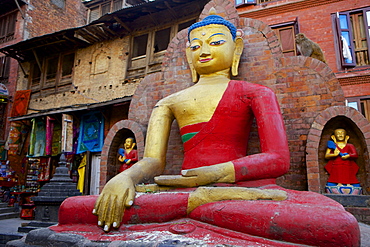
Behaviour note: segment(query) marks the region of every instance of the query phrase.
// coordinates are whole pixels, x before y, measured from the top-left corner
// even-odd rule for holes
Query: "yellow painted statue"
[[[325,158],[329,160],[325,167],[326,171],[330,174],[326,185],[326,189],[327,193],[342,194],[360,194],[362,189],[356,175],[359,169],[358,166],[354,160],[358,158],[358,154],[354,145],[347,142],[349,138],[345,129],[340,128],[335,130],[334,129],[334,133],[331,137],[332,140],[328,141]]]
[[[134,148],[136,144],[134,141],[134,138],[129,137],[131,138],[126,138],[124,145],[124,148],[120,148],[119,151],[119,155],[118,160],[122,163],[119,169],[119,172],[121,172],[127,169],[137,162],[138,160],[138,155],[137,150],[134,149]]]
[[[148,223],[170,222],[177,219],[189,220],[222,229],[223,233],[233,234],[242,240],[245,236],[255,236],[274,240],[319,246],[359,246],[359,229],[356,219],[338,203],[318,193],[289,190],[276,185],[275,180],[289,170],[290,155],[283,120],[275,94],[267,87],[243,81],[230,80],[231,75],[237,75],[239,62],[244,46],[242,37],[233,24],[212,12],[203,20],[189,27],[189,41],[186,48],[186,53],[195,85],[162,99],[155,105],[148,126],[144,157],[135,164],[108,181],[93,207],[96,197],[87,202],[83,197],[66,200],[61,208],[58,229],[69,224],[85,222],[89,224],[97,220],[99,225],[107,232],[115,228],[125,231],[134,225],[143,225],[142,229]],[[184,159],[180,175],[161,175],[165,168],[166,163],[165,159],[171,125],[175,118],[177,120],[184,145]],[[254,117],[258,127],[261,153],[247,156],[248,137]],[[161,191],[157,193],[137,193],[134,186],[151,177],[159,187],[172,187],[171,191]],[[96,217],[80,211],[74,214],[77,200],[92,210]]]

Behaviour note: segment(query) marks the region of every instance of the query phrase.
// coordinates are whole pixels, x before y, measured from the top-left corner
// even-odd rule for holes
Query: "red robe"
[[[184,159],[182,169],[189,169],[198,167],[207,166],[230,161],[234,164],[236,181],[238,185],[245,186],[261,186],[267,184],[275,183],[276,178],[286,173],[289,169],[290,155],[288,147],[285,129],[280,110],[275,94],[268,87],[242,81],[230,81],[228,86],[213,115],[209,122],[196,124],[183,127],[180,131],[181,135],[194,132],[199,132],[189,140],[184,143]],[[255,118],[257,123],[260,140],[261,153],[247,156],[248,140],[253,118]]]
[[[125,151],[125,159],[129,159],[131,160],[129,164],[128,164],[124,162],[122,164],[120,167],[119,172],[121,172],[127,169],[137,162],[138,161],[138,157],[137,150],[133,149],[128,153]]]
[[[352,160],[358,158],[358,155],[354,146],[354,145],[348,143],[343,149],[337,147],[341,153],[348,153],[351,157],[345,160],[344,160],[339,156],[333,159],[329,160],[325,168],[330,175],[328,181],[332,183],[355,184],[360,182],[356,179],[356,175],[359,169],[358,165]]]

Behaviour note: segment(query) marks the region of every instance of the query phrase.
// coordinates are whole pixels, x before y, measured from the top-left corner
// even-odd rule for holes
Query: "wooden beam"
[[[176,13],[173,9],[169,4],[167,1],[164,1],[165,4],[169,10],[169,11],[175,19],[177,18],[177,14]]]
[[[42,71],[42,67],[40,63],[39,59],[35,50],[33,48],[32,51],[35,57],[37,63],[39,67],[40,71]]]
[[[123,21],[122,23],[122,19],[121,21],[116,15],[113,15],[113,18],[124,28],[129,32],[131,33],[132,31]]]

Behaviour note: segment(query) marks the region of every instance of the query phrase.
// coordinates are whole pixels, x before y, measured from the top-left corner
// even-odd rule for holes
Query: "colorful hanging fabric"
[[[73,150],[73,117],[72,115],[64,114],[62,116],[62,151],[67,152],[72,152]]]
[[[78,168],[78,174],[79,176],[77,185],[77,189],[82,193],[83,193],[84,185],[85,170],[86,166],[86,155],[84,155]]]
[[[22,123],[16,122],[11,122],[10,125],[10,129],[7,141],[5,147],[8,151],[8,155],[12,156],[19,155],[21,152],[28,133],[28,128],[24,125]]]
[[[35,148],[35,152],[34,156],[38,157],[43,156],[45,156],[46,140],[46,127],[45,123],[43,119],[37,119],[36,124],[36,139]]]
[[[53,135],[54,123],[55,119],[49,116],[47,116],[46,119],[46,151],[46,155],[51,155],[52,153],[52,141]]]
[[[29,155],[30,156],[36,157],[45,156],[46,142],[46,125],[43,119],[39,118],[40,119],[32,119],[32,129],[30,142]]]
[[[10,129],[6,145],[6,147],[8,150],[8,154],[9,156],[13,156],[17,155],[19,145],[19,141],[21,132],[21,124],[17,122],[11,122],[10,125]]]
[[[86,151],[96,152],[100,152],[102,150],[104,138],[104,120],[103,115],[98,111],[85,114],[81,117],[80,128],[78,143],[77,154],[82,153]]]
[[[31,129],[31,134],[30,139],[29,150],[28,154],[29,156],[33,156],[35,152],[36,134],[36,120],[34,117],[31,121],[32,128]]]
[[[25,115],[27,112],[28,107],[31,93],[31,90],[22,90],[20,91],[16,91],[13,104],[11,113],[11,117],[15,117]]]
[[[55,156],[61,153],[61,149],[62,131],[62,127],[59,121],[54,121],[53,133],[52,138],[52,151],[51,155],[54,156]]]

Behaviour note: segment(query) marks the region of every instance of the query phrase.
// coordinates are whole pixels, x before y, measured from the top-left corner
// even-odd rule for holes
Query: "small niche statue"
[[[120,167],[119,172],[121,172],[127,169],[137,162],[138,161],[138,157],[137,150],[134,149],[134,148],[136,144],[134,140],[134,138],[130,137],[126,139],[124,144],[124,148],[120,148],[118,152],[119,154],[118,160],[123,163],[122,164]]]
[[[325,167],[326,170],[329,174],[329,176],[326,187],[326,192],[336,194],[361,194],[362,189],[358,180],[356,177],[359,168],[354,159],[359,158],[355,148],[353,144],[347,143],[349,137],[347,134],[345,129],[336,129],[327,144],[327,148],[325,158],[329,160]]]

